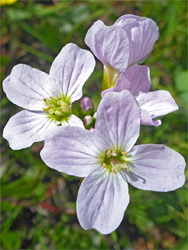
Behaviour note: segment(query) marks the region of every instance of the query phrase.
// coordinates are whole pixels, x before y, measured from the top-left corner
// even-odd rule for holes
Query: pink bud
[[[94,109],[91,99],[89,97],[85,97],[81,99],[80,104],[83,112],[86,112],[90,110],[93,111],[93,107]]]

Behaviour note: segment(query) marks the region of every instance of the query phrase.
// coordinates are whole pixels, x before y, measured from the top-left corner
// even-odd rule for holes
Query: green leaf
[[[187,91],[188,89],[188,71],[184,70],[186,71],[180,71],[182,72],[178,73],[175,79],[175,85],[178,91],[183,92],[183,91]]]
[[[33,27],[24,22],[20,22],[22,23],[19,23],[20,27],[30,34],[32,36],[44,44],[54,52],[57,53],[60,48],[60,44],[59,39],[58,32],[53,26],[46,22],[42,27],[40,27],[41,25]]]
[[[11,22],[15,22],[23,20],[30,19],[32,17],[32,13],[30,11],[23,9],[18,9],[10,8],[7,12],[7,19]]]
[[[21,236],[19,231],[3,231],[2,234],[1,238],[3,246],[6,249],[20,249],[22,243]]]
[[[176,193],[174,192],[158,193],[156,191],[155,195],[162,199],[165,202],[170,205],[179,212],[181,213],[185,213],[184,212],[181,206],[179,205],[180,203],[179,199]]]
[[[181,71],[177,73],[175,80],[175,84],[176,88],[179,92],[179,96],[185,104],[186,102],[187,104],[188,96],[188,71],[186,70],[182,71]]]
[[[20,198],[29,198],[31,195],[34,189],[36,188],[37,182],[36,180],[26,183],[22,183],[20,179],[22,178],[19,179],[10,183],[5,186],[2,186],[1,191],[2,196],[6,197],[13,196]],[[18,182],[19,180],[20,182],[20,183]]]
[[[53,57],[36,49],[32,47],[22,43],[20,43],[20,47],[24,50],[25,50],[32,54],[36,55],[36,56],[45,60],[49,62],[51,62],[55,59]]]

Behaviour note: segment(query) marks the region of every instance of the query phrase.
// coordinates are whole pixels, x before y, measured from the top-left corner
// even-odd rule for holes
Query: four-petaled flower
[[[141,63],[145,60],[152,50],[155,42],[159,37],[159,30],[155,22],[151,19],[128,14],[122,16],[111,26],[106,26],[103,22],[99,20],[94,23],[88,31],[85,38],[85,42],[94,54],[104,65],[103,90],[114,86],[117,80],[120,75],[120,73],[125,72],[127,68],[135,64]]]
[[[141,124],[146,125],[158,126],[162,124],[160,120],[153,120],[154,118],[165,115],[171,112],[178,110],[178,106],[168,91],[161,90],[149,92],[151,86],[150,73],[148,66],[134,65],[126,70],[126,72],[122,73],[116,83],[114,87],[107,89],[102,92],[102,96],[109,92],[119,92],[123,90],[129,90],[135,97],[141,109]]]
[[[16,150],[28,147],[32,145],[32,143],[44,140],[44,133],[51,128],[59,125],[65,126],[69,125],[73,126],[84,127],[82,121],[76,116],[72,114],[71,103],[81,98],[82,94],[82,88],[85,82],[93,71],[95,64],[95,60],[92,54],[88,51],[81,49],[77,45],[70,43],[63,48],[52,64],[50,70],[49,75],[41,71],[34,69],[27,65],[20,64],[14,67],[10,75],[3,81],[3,88],[9,100],[21,107],[26,109],[11,117],[4,129],[3,133],[3,137],[8,140],[11,148]]]
[[[81,177],[86,177],[80,187],[77,200],[77,213],[80,224],[85,229],[95,228],[100,232],[104,234],[110,233],[118,227],[122,220],[129,201],[128,186],[127,182],[140,189],[164,192],[176,189],[182,186],[185,180],[184,172],[185,164],[184,158],[178,153],[171,149],[163,145],[142,145],[134,146],[139,135],[140,123],[140,109],[133,95],[129,91],[125,90],[118,93],[106,93],[98,107],[95,133],[76,127],[57,127],[51,130],[46,136],[45,144],[41,154],[43,161],[50,167],[64,173]]]

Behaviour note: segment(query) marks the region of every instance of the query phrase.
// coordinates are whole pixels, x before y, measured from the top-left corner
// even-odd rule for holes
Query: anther
[[[61,116],[61,112],[56,110],[55,113],[55,115],[60,116]]]
[[[126,164],[124,164],[123,163],[122,168],[124,168],[128,174],[130,171],[130,167]]]
[[[115,170],[113,170],[111,171],[115,174],[119,173]]]
[[[48,112],[48,113],[52,115],[53,113],[54,115],[54,110],[53,109],[49,109]]]
[[[111,154],[113,156],[117,156],[118,155],[117,151],[113,150]]]
[[[47,106],[48,104],[48,107],[51,103],[51,101],[45,98],[43,99]]]
[[[55,96],[53,97],[49,97],[53,100],[59,100],[59,97]]]
[[[107,157],[110,158],[111,156],[111,150],[108,150],[106,153]]]
[[[121,169],[121,165],[119,164],[117,164],[113,167],[115,167],[115,170],[120,171]]]
[[[127,152],[122,152],[120,153],[124,156],[128,154]]]
[[[68,105],[66,104],[67,105],[62,105],[60,108],[61,111],[64,112],[68,112]]]
[[[104,168],[108,167],[107,166],[104,162],[102,166],[104,167],[102,168]]]

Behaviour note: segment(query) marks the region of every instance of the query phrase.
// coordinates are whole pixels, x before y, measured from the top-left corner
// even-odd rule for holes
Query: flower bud
[[[95,129],[92,127],[88,130],[91,131],[93,133],[95,133]]]
[[[84,117],[84,124],[86,128],[87,129],[91,128],[91,127],[93,124],[93,117],[92,117],[88,115]]]
[[[80,103],[81,109],[83,113],[83,114],[87,115],[91,115],[92,114],[94,109],[93,104],[90,98],[89,97],[85,97],[81,99]]]

